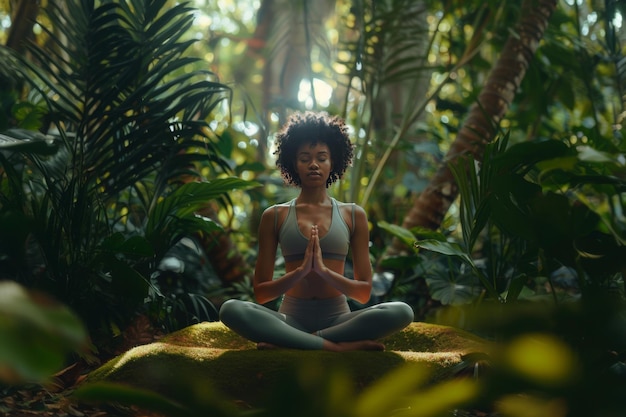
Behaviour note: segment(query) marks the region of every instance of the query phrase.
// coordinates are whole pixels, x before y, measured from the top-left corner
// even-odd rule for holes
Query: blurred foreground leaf
[[[103,403],[112,402],[127,405],[131,405],[139,407],[145,410],[155,411],[168,416],[192,416],[192,411],[184,405],[176,402],[154,392],[121,384],[102,382],[93,384],[89,384],[80,388],[75,392],[74,397],[82,401],[96,403]]]
[[[86,346],[88,337],[81,321],[66,307],[41,294],[30,292],[15,282],[5,281],[0,283],[0,381],[11,384],[27,382],[41,382],[63,367],[67,355]]]

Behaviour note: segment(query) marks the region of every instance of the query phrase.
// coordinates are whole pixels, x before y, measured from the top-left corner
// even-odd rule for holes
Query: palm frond
[[[187,4],[180,4],[164,11],[159,10],[164,1],[135,0],[130,2],[108,3],[96,8],[89,0],[82,2],[84,8],[68,5],[70,16],[66,16],[58,5],[51,5],[50,18],[56,28],[67,28],[63,33],[65,40],[51,32],[47,33],[55,46],[52,51],[35,46],[31,48],[37,62],[29,67],[36,77],[41,94],[48,97],[56,119],[74,133],[73,146],[75,150],[73,161],[75,174],[83,176],[84,181],[110,197],[153,172],[172,151],[181,152],[190,147],[207,148],[206,141],[201,138],[208,125],[203,121],[220,101],[228,97],[228,88],[216,81],[213,74],[200,68],[200,59],[183,56],[193,41],[181,40],[194,20]],[[66,25],[68,19],[79,24]]]
[[[49,2],[45,11],[54,31],[42,26],[48,41],[42,46],[30,44],[30,60],[7,52],[11,59],[9,68],[30,84],[32,100],[46,103],[48,123],[44,141],[38,133],[2,132],[11,140],[2,140],[0,146],[12,156],[0,158],[0,164],[12,166],[0,175],[13,177],[5,186],[12,187],[15,203],[0,201],[2,209],[24,212],[32,221],[33,240],[45,259],[45,281],[58,283],[59,298],[70,302],[77,310],[90,310],[103,302],[97,294],[117,294],[114,287],[136,272],[131,264],[125,269],[102,261],[105,242],[114,230],[130,234],[132,229],[123,229],[131,214],[141,214],[133,233],[142,233],[150,213],[158,201],[174,189],[172,178],[186,173],[195,162],[208,164],[218,173],[228,172],[228,165],[217,150],[209,123],[212,114],[223,101],[230,98],[230,89],[202,66],[202,60],[186,55],[193,42],[186,33],[193,21],[192,9],[185,3],[169,7],[165,0],[130,0],[122,2],[85,0],[70,0],[66,2]],[[177,200],[183,207],[170,207],[166,230],[161,230],[162,246],[171,243],[173,237],[207,225],[187,212],[200,205],[184,198]],[[57,148],[52,155],[38,154],[36,148],[52,138]],[[15,195],[21,180],[25,196]],[[225,190],[205,195],[209,200]],[[145,269],[153,259],[141,260]]]
[[[358,77],[363,80],[369,85],[413,79],[423,73],[426,68],[423,64],[425,57],[415,56],[415,52],[422,53],[425,49],[422,44],[429,41],[428,27],[417,22],[424,20],[427,12],[426,8],[420,7],[419,3],[409,0],[402,0],[389,2],[358,2],[356,9],[357,26],[355,29],[359,36],[354,41],[343,43],[342,48],[349,52],[350,61],[342,62],[352,71],[352,75]]]

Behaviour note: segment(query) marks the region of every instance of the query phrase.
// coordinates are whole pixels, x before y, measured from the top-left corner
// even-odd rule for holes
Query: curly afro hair
[[[332,165],[332,170],[327,181],[327,188],[339,179],[340,179],[352,162],[353,154],[353,146],[350,141],[344,120],[336,116],[330,116],[324,112],[314,112],[308,111],[303,113],[299,112],[291,115],[286,123],[276,135],[277,149],[274,153],[277,157],[276,163],[283,177],[287,183],[296,186],[301,186],[301,180],[295,170],[296,154],[301,145],[306,144],[315,145],[319,143],[325,144],[330,150]]]

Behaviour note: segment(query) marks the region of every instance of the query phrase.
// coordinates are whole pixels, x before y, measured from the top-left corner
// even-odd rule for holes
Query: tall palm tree
[[[494,66],[477,100],[472,106],[465,121],[446,155],[444,162],[425,190],[420,194],[403,220],[402,226],[408,229],[419,226],[433,230],[439,227],[448,209],[458,195],[458,188],[448,164],[469,153],[478,161],[481,161],[486,144],[494,139],[501,121],[513,100],[522,80],[547,27],[558,2],[554,0],[524,0],[519,22],[507,39],[500,57]],[[403,250],[403,243],[396,239],[387,251],[387,255],[393,255]]]

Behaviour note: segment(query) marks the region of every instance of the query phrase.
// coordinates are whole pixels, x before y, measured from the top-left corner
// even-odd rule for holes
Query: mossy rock
[[[208,322],[191,326],[166,336],[157,342],[133,348],[113,359],[91,373],[87,381],[102,381],[123,383],[157,392],[171,397],[177,395],[175,391],[193,390],[201,385],[220,397],[255,405],[279,383],[299,369],[315,367],[326,370],[337,369],[348,372],[357,390],[368,385],[388,372],[405,363],[419,363],[429,369],[432,381],[445,378],[453,367],[461,363],[463,354],[488,351],[488,342],[467,332],[451,327],[415,322],[401,332],[381,340],[387,348],[384,352],[361,351],[336,353],[322,351],[280,350],[256,350],[256,345],[235,334],[219,322]]]

